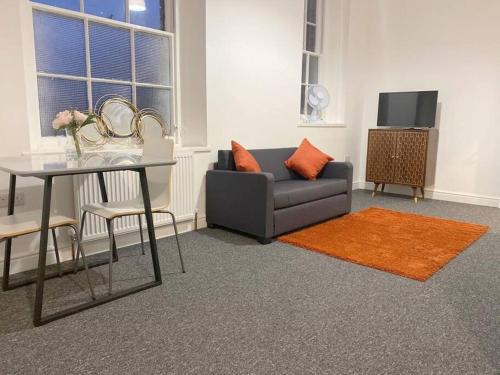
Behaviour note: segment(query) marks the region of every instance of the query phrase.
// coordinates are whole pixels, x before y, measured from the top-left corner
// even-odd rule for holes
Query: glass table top
[[[0,171],[2,171],[20,176],[32,176],[36,177],[52,175],[67,175],[109,171],[141,169],[147,167],[164,166],[176,164],[176,160],[171,160],[159,157],[147,156],[116,151],[108,151],[83,154],[78,160],[72,160],[68,158],[66,154],[38,154],[0,158]]]

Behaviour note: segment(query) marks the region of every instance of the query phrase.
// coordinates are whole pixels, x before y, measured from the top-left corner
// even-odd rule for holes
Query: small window
[[[86,75],[85,58],[84,22],[81,20],[38,11],[33,12],[36,61],[37,71],[43,73],[66,75],[77,76],[82,77]]]
[[[134,0],[130,0],[130,23],[154,29],[165,30],[166,25],[165,18],[165,6],[163,0],[136,0],[135,3],[137,3],[140,10],[133,7]],[[145,5],[143,10],[142,5]]]
[[[37,3],[44,4],[60,8],[62,8],[74,11],[79,11],[80,9],[80,0],[32,0],[32,1]]]
[[[127,29],[109,26],[98,23],[90,22],[89,28],[90,61],[92,78],[98,78],[114,80],[128,81],[132,81],[131,56],[131,42],[130,33]]]
[[[322,32],[321,27],[322,25],[321,20],[322,0],[305,0],[304,15],[304,39],[303,44],[302,67],[301,92],[300,111],[301,115],[309,114],[312,110],[308,104],[305,97],[308,87],[319,83],[319,66],[321,54],[321,38]]]
[[[84,0],[84,9],[85,13],[105,18],[124,22],[126,21],[125,0]]]

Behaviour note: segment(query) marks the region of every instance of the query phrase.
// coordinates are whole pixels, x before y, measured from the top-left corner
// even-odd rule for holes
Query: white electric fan
[[[322,112],[329,104],[330,100],[330,96],[327,90],[324,86],[320,85],[312,85],[308,87],[306,94],[306,98],[308,105],[312,108],[312,112],[307,116],[307,121],[311,123],[321,121],[323,120],[322,116]]]

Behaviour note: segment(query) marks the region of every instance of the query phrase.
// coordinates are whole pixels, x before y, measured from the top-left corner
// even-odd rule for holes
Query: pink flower
[[[67,111],[60,112],[58,113],[52,123],[53,128],[57,130],[62,128],[68,125],[73,121],[73,117],[70,111],[66,110]]]
[[[74,112],[73,110],[73,115],[76,122],[79,126],[81,125],[87,120],[88,116],[80,112],[75,110]]]

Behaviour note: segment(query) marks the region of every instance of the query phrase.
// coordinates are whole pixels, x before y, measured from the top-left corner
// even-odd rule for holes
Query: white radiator
[[[193,186],[194,175],[193,168],[193,153],[178,153],[176,157],[177,163],[173,168],[173,191],[170,209],[174,214],[178,222],[194,220],[195,206]],[[134,198],[140,191],[139,173],[131,171],[104,172],[105,182],[109,201],[120,201]],[[81,207],[86,204],[101,201],[101,197],[97,174],[74,175],[75,212],[77,216],[81,216]],[[107,237],[107,230],[105,220],[89,213],[86,218],[84,233],[84,240],[92,240]],[[138,220],[136,216],[131,216],[115,220],[115,234],[124,233],[138,230]],[[158,213],[153,215],[155,226],[166,225],[172,222],[169,214]],[[143,216],[142,221],[144,230],[147,227]]]

